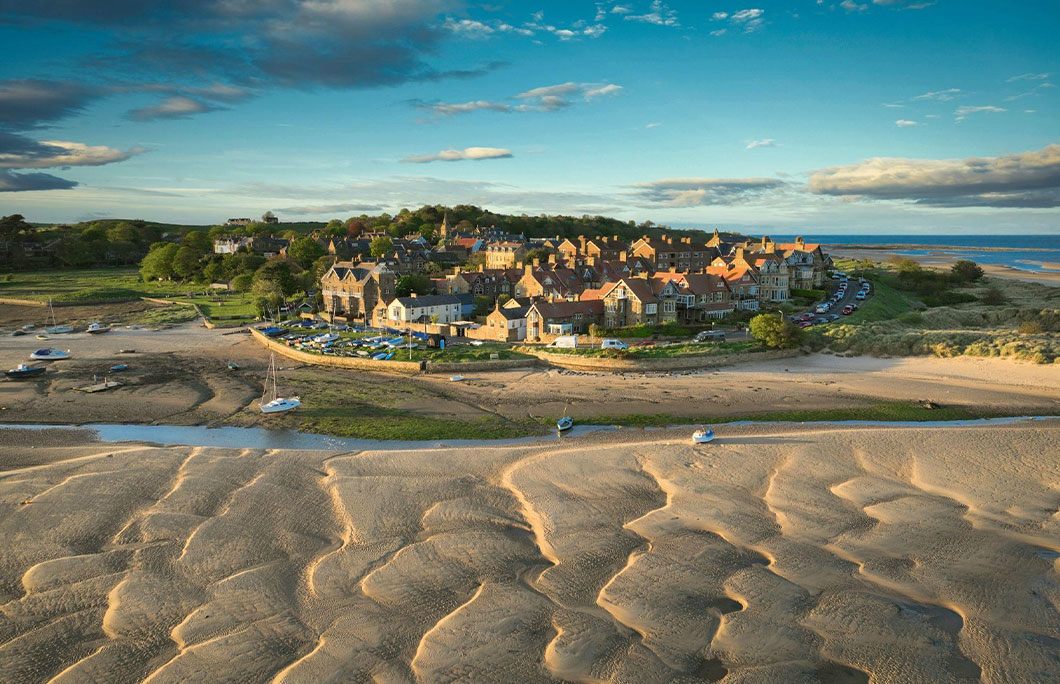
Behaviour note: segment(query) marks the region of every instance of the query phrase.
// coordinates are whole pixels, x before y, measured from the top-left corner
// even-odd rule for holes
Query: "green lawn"
[[[153,297],[163,297],[191,292],[204,292],[204,286],[177,282],[149,283],[140,282],[137,268],[115,268],[108,269],[54,270],[0,274],[0,297],[27,299],[45,302],[51,299],[57,303],[74,303],[88,301],[130,301],[144,296]]]
[[[918,302],[908,295],[893,288],[886,284],[874,272],[864,276],[872,285],[872,289],[867,300],[861,303],[858,310],[851,315],[842,317],[843,322],[852,324],[896,319],[903,314],[913,310],[917,307]]]

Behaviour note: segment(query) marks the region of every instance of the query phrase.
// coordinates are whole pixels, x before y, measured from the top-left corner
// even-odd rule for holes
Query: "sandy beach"
[[[955,681],[1038,682],[1057,679],[1060,599],[1059,420],[988,427],[866,427],[732,426],[713,445],[691,446],[686,430],[624,431],[532,446],[343,454],[98,444],[68,434],[40,433],[29,439],[5,431],[0,491],[0,669],[6,682],[362,681],[865,682]]]
[[[893,257],[898,256],[914,260],[925,266],[932,267],[949,267],[960,258],[941,249],[925,255],[914,255],[898,254],[902,249],[893,249],[846,247],[829,248],[829,253],[835,258],[861,260],[865,259],[875,262],[884,262]],[[1035,270],[1014,268],[1006,265],[979,263],[986,275],[1053,286],[1060,286],[1060,272],[1045,270]],[[1050,262],[1038,262],[1033,265],[1043,269],[1055,269],[1057,264]]]

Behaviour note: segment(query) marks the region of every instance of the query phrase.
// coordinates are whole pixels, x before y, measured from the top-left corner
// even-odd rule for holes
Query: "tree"
[[[414,292],[418,295],[425,295],[430,293],[432,289],[432,285],[429,278],[420,274],[404,275],[397,280],[395,289],[397,297],[405,297]]]
[[[383,236],[378,236],[373,238],[369,246],[370,253],[375,259],[380,259],[390,254],[393,248],[393,243],[390,238]]]
[[[589,325],[588,330],[589,337],[598,339],[603,337],[604,329],[599,324],[594,323]]]
[[[964,283],[976,281],[983,277],[984,273],[983,269],[973,261],[967,260],[958,260],[951,268],[951,276],[955,281]]]
[[[10,240],[15,238],[22,233],[30,233],[33,229],[31,225],[26,222],[23,215],[18,214],[14,214],[0,218],[0,239],[6,240]]]
[[[194,250],[197,255],[203,255],[213,251],[212,241],[206,232],[195,230],[186,232],[182,240],[182,245]]]
[[[275,218],[275,214],[270,210],[265,212],[262,216],[262,222],[268,223],[272,223]]]
[[[750,332],[753,337],[767,347],[775,349],[782,349],[795,348],[801,343],[803,331],[788,320],[781,314],[766,313],[755,316],[750,322]]]
[[[172,264],[173,273],[182,279],[187,280],[197,276],[200,272],[200,254],[193,248],[187,245],[178,248],[174,256]]]
[[[167,280],[172,278],[174,274],[173,266],[176,255],[180,248],[178,245],[170,243],[156,243],[141,262],[140,270],[143,281],[160,280]]]
[[[304,268],[310,268],[317,259],[324,255],[324,248],[319,245],[313,238],[307,237],[301,237],[292,241],[288,247],[287,256]]]
[[[291,295],[297,290],[299,283],[291,267],[291,263],[282,259],[274,259],[267,262],[254,273],[254,283],[255,289],[260,281],[267,281],[275,284],[283,295]]]
[[[230,282],[230,288],[236,292],[247,292],[253,286],[253,274],[249,273],[243,273],[234,277]]]
[[[251,290],[251,295],[255,306],[259,315],[264,315],[277,310],[284,301],[284,293],[278,281],[255,276]]]
[[[347,237],[355,238],[361,235],[365,231],[366,226],[363,220],[354,217],[347,220],[345,224]]]

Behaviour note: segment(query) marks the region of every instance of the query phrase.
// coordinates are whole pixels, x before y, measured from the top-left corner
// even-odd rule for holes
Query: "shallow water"
[[[86,431],[93,433],[93,440],[105,443],[140,442],[171,446],[230,448],[346,451],[418,449],[444,447],[517,446],[552,441],[558,441],[602,431],[622,430],[644,432],[688,428],[695,426],[654,427],[645,429],[598,425],[580,425],[561,435],[555,434],[508,439],[426,440],[421,441],[375,440],[347,438],[288,430],[272,430],[263,428],[186,426],[94,423],[78,425],[11,423],[0,423],[0,430],[35,430]],[[742,421],[720,424],[717,442],[724,442],[724,426],[779,425],[826,426],[945,427],[1007,425],[1023,421],[1051,419],[1055,416],[1022,416],[986,419],[937,421],[873,421],[869,420],[817,421],[797,423]]]

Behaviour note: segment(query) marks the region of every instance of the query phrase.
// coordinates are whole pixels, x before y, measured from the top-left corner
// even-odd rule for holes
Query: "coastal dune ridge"
[[[0,668],[5,682],[176,681],[687,681],[766,682],[1055,681],[1060,640],[1060,462],[1057,458],[1060,419],[980,426],[730,425],[714,444],[693,446],[685,429],[597,433],[557,443],[452,448],[327,452],[88,443],[85,433],[2,431],[0,490]]]

